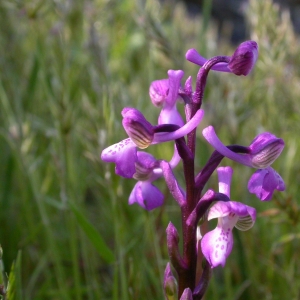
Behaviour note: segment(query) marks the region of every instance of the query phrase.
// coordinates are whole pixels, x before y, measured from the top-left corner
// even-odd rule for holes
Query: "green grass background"
[[[185,60],[185,52],[192,47],[207,57],[221,54],[230,56],[235,47],[228,42],[229,28],[223,28],[221,39],[217,37],[217,27],[210,19],[210,1],[205,1],[205,13],[203,17],[190,17],[183,5],[169,0],[162,5],[159,1],[125,0],[89,0],[52,1],[36,0],[14,1],[2,0],[0,4],[0,240],[3,250],[2,282],[9,278],[8,299],[77,299],[152,299],[163,299],[162,286],[163,274],[168,258],[165,242],[165,229],[170,219],[180,231],[180,217],[177,205],[169,194],[162,179],[157,183],[166,195],[165,206],[150,213],[136,205],[128,206],[127,199],[135,182],[117,177],[114,173],[114,165],[102,162],[99,157],[102,149],[126,137],[121,122],[120,112],[124,106],[133,106],[144,112],[149,121],[156,123],[159,112],[149,101],[148,90],[151,81],[167,77],[167,69],[184,69],[186,78],[191,74],[195,80],[198,68]],[[212,151],[201,136],[201,129],[212,123],[223,142],[248,145],[258,132],[269,131],[284,139],[287,146],[274,166],[284,179],[287,187],[284,193],[275,192],[272,202],[263,203],[247,192],[247,182],[253,171],[225,159],[221,164],[233,166],[234,170],[232,198],[257,208],[258,216],[255,226],[247,232],[234,232],[235,244],[225,268],[216,268],[205,299],[275,299],[300,299],[299,197],[300,167],[299,149],[300,145],[300,39],[294,35],[288,14],[281,14],[271,1],[250,0],[247,15],[249,34],[259,44],[260,52],[254,72],[248,77],[237,77],[230,74],[214,73],[209,74],[204,103],[205,119],[198,128],[197,170],[203,165]],[[172,151],[171,142],[149,149],[159,158],[170,158]],[[217,189],[217,181],[214,175],[208,186]],[[180,165],[177,169],[178,178],[182,181],[182,170]]]

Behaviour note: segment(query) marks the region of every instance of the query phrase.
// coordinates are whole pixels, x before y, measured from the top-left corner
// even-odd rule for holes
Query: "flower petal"
[[[131,206],[134,202],[138,204],[143,208],[149,211],[154,209],[162,205],[163,203],[164,196],[163,195],[158,188],[154,186],[151,182],[147,181],[144,182],[141,181],[137,182],[130,195],[129,199],[129,203]]]
[[[158,119],[158,124],[175,124],[181,126],[183,126],[184,123],[182,118],[176,107],[176,101],[178,97],[178,92],[180,87],[180,83],[184,73],[182,70],[170,70],[168,71],[169,81],[169,90],[162,109]]]
[[[182,137],[188,134],[189,133],[198,126],[202,119],[204,115],[204,111],[200,109],[196,113],[190,121],[177,130],[173,132],[167,133],[156,133],[153,140],[152,144],[160,143],[169,141],[177,139]]]
[[[199,54],[196,49],[189,49],[186,54],[186,59],[191,62],[200,66],[203,66],[207,61],[207,59],[206,59]],[[223,72],[227,72],[231,73],[230,69],[228,67],[228,63],[217,63],[219,64],[215,64],[211,69],[212,70]]]
[[[224,194],[230,198],[230,187],[233,171],[234,170],[230,167],[228,166],[226,167],[220,167],[217,169],[219,185],[219,192]]]
[[[137,146],[142,149],[147,148],[151,143],[153,139],[154,134],[153,130],[153,126],[148,122],[142,113],[138,110],[134,108],[125,107],[122,111],[123,118],[122,123],[125,130],[128,135]]]
[[[230,158],[230,159],[240,163],[247,166],[252,167],[252,165],[251,160],[249,155],[244,155],[238,154],[228,149],[220,140],[217,136],[213,127],[214,126],[207,126],[202,132],[203,135],[206,140],[220,153],[226,157]]]
[[[223,202],[225,201],[220,201],[216,203],[210,208],[208,215],[208,220],[210,220],[214,218],[222,218],[227,216],[230,214],[234,214],[238,216],[239,217],[244,217],[250,214],[252,215],[253,213],[252,208],[240,202],[233,201]]]
[[[219,265],[225,266],[226,260],[232,250],[233,245],[233,241],[232,230],[229,228],[224,228],[217,226],[215,229],[205,234],[201,241],[201,247],[203,254],[209,263],[212,268],[213,268]]]
[[[115,171],[117,175],[127,178],[131,178],[135,172],[135,163],[137,159],[136,149],[136,145],[132,142],[130,138],[129,138],[117,143],[112,145],[102,151],[101,155],[101,159],[106,162],[112,162],[116,164]]]
[[[149,89],[149,93],[152,103],[156,106],[161,106],[163,105],[168,94],[169,88],[169,79],[163,79],[159,80],[156,80],[152,82]]]
[[[263,201],[267,201],[271,199],[274,191],[275,189],[281,191],[285,190],[285,185],[283,180],[279,174],[278,174],[273,168],[269,167],[261,170],[257,170],[251,177],[248,183],[248,188],[249,192],[255,194],[259,199]]]
[[[268,132],[264,132],[255,137],[255,138],[251,143],[249,147],[251,156],[252,165],[259,169],[263,169],[271,165],[278,157],[281,153],[284,147],[284,142],[283,140]]]

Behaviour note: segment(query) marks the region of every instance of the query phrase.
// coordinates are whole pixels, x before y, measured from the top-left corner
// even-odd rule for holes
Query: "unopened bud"
[[[193,296],[191,290],[188,288],[186,288],[183,293],[180,299],[181,300],[193,300]]]
[[[281,153],[284,147],[284,141],[270,133],[266,132],[259,135],[254,139],[249,147],[251,156],[252,166],[259,169],[264,169],[271,165],[277,158]]]
[[[122,112],[123,119],[122,123],[125,130],[128,135],[131,139],[139,148],[143,149],[148,147],[152,142],[154,136],[153,127],[145,118],[141,112],[136,109],[132,108],[124,108]]]
[[[241,43],[235,51],[230,60],[228,66],[231,72],[238,76],[243,75],[245,76],[249,74],[254,66],[256,62],[258,55],[258,46],[256,42],[252,41],[248,41]]]
[[[178,288],[176,278],[172,276],[171,276],[167,278],[166,279],[164,283],[164,289],[166,298],[169,300],[177,299]]]

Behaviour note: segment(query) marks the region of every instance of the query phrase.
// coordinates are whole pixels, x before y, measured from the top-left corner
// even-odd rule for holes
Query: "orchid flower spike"
[[[238,46],[234,53],[231,57],[229,63],[222,62],[214,65],[211,69],[216,71],[233,73],[236,75],[245,75],[245,76],[249,74],[253,68],[256,62],[258,55],[258,44],[254,41],[245,41]],[[191,62],[200,66],[203,66],[208,60],[200,55],[195,49],[189,49],[186,54],[186,59]]]
[[[205,234],[201,241],[201,246],[203,254],[210,265],[213,268],[219,265],[225,266],[226,260],[232,251],[233,243],[233,238],[232,229],[235,227],[240,230],[245,231],[251,228],[254,224],[256,217],[256,210],[253,208],[241,203],[233,201],[225,202],[219,201],[210,208],[208,216],[208,221],[214,218],[218,218],[218,223],[215,229]],[[219,192],[225,194],[230,198],[230,187],[233,170],[229,167],[222,167],[217,169],[219,180]]]
[[[253,174],[248,183],[248,189],[250,193],[254,193],[261,201],[271,200],[274,190],[283,191],[285,190],[285,185],[283,180],[279,174],[272,168],[270,166],[277,158],[281,153],[284,147],[284,141],[270,133],[266,132],[260,134],[253,140],[248,148],[248,154],[239,154],[232,151],[225,146],[218,138],[212,126],[207,126],[202,133],[206,140],[221,154],[237,162],[247,166],[260,169]]]

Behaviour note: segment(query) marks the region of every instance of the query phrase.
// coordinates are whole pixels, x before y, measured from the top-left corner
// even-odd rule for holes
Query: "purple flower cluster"
[[[101,157],[102,161],[115,163],[115,171],[117,175],[127,178],[133,178],[137,181],[129,197],[129,204],[137,203],[146,210],[152,210],[162,205],[164,201],[163,194],[153,183],[163,176],[171,193],[182,211],[183,252],[179,251],[178,245],[179,239],[176,228],[171,222],[167,229],[167,242],[170,261],[177,274],[173,275],[170,264],[166,267],[164,284],[166,299],[177,294],[178,299],[201,299],[207,287],[211,269],[219,265],[224,266],[233,246],[233,238],[232,231],[234,227],[243,231],[250,229],[255,224],[256,210],[240,202],[232,201],[230,197],[230,187],[233,171],[230,167],[218,167],[224,157],[251,168],[257,169],[248,181],[248,190],[263,201],[270,200],[275,190],[281,191],[285,189],[284,181],[271,165],[284,149],[284,141],[268,132],[262,133],[255,137],[248,147],[240,145],[224,145],[217,136],[212,126],[206,127],[202,132],[204,138],[215,150],[205,165],[195,174],[195,164],[196,130],[205,114],[201,107],[207,76],[210,70],[232,73],[236,75],[248,75],[253,68],[258,56],[258,45],[253,41],[246,41],[239,46],[232,56],[217,56],[206,60],[194,49],[189,49],[185,58],[201,67],[197,75],[195,91],[192,87],[192,78],[188,77],[184,85],[180,84],[185,74],[182,70],[169,70],[167,79],[153,81],[150,86],[149,93],[152,104],[161,109],[156,126],[149,123],[141,112],[134,108],[124,108],[122,112],[123,119],[122,124],[129,137],[103,150]],[[157,159],[145,151],[148,146],[174,140],[174,151],[172,159],[168,161]],[[218,219],[217,227],[212,231],[204,233],[198,246],[196,235],[199,221],[203,222],[214,218]],[[195,284],[197,251],[201,251],[206,260],[200,281]],[[218,172],[219,191],[209,189],[203,193],[204,186],[214,171]],[[183,165],[186,187],[180,186],[173,171],[181,160]],[[177,108],[178,102],[185,105],[185,122]]]

